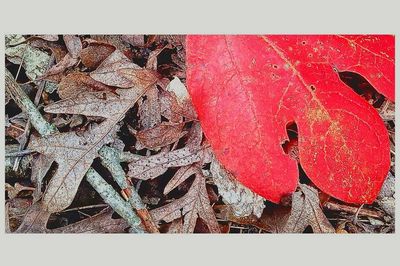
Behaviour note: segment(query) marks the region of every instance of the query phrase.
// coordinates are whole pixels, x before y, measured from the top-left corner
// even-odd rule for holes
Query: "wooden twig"
[[[8,153],[5,154],[5,157],[22,157],[29,154],[34,153],[36,152],[32,150],[23,150],[21,151],[20,151]]]
[[[126,178],[125,173],[120,165],[121,161],[121,153],[113,148],[106,146],[104,146],[99,152],[102,164],[109,170],[112,175],[114,179],[121,188],[121,193],[125,200],[129,202],[133,209],[135,209],[143,224],[147,232],[154,233],[159,233],[159,231],[144,203],[135,189],[131,184],[130,180]]]
[[[141,219],[132,211],[131,207],[127,202],[123,200],[113,188],[113,187],[106,182],[92,167],[86,172],[86,179],[91,185],[102,197],[104,201],[112,207],[114,211],[115,211],[123,218],[127,221],[131,228],[135,233],[145,233],[141,225]]]
[[[357,214],[357,211],[359,211],[358,216],[365,216],[379,219],[383,219],[385,215],[383,212],[375,210],[364,209],[352,206],[350,206],[330,201],[328,201],[324,203],[323,207],[328,210],[335,211],[341,211],[352,214]]]

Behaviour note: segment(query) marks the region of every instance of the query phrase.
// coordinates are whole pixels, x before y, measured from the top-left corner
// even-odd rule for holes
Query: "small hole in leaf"
[[[286,130],[288,138],[282,145],[282,150],[292,158],[296,160],[298,160],[298,131],[297,124],[293,121],[289,122],[286,126]]]
[[[311,226],[307,226],[304,231],[303,233],[313,233],[313,230]]]
[[[302,45],[306,45],[306,41],[302,41],[302,43],[301,41]]]
[[[316,87],[313,85],[311,85],[310,88],[313,92],[314,91],[316,90]]]
[[[274,70],[275,69],[278,69],[278,66],[277,65],[273,65]]]

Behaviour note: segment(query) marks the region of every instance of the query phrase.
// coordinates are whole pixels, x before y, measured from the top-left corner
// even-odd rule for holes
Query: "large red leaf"
[[[296,122],[298,129],[299,162],[308,176],[321,190],[341,200],[352,203],[370,203],[374,201],[388,172],[390,165],[389,139],[385,126],[375,109],[340,80],[338,71],[352,71],[361,75],[390,100],[394,101],[394,36],[334,36],[330,35],[316,36],[274,36],[187,36],[188,88],[206,136],[220,161],[242,183],[268,200],[278,203],[283,196],[295,191],[298,181],[298,163],[284,152],[282,145],[288,138],[286,128],[289,123]]]

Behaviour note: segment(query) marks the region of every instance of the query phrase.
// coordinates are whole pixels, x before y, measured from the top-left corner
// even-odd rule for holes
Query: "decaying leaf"
[[[137,149],[143,148],[143,147],[154,150],[168,145],[176,142],[188,132],[182,131],[185,123],[175,123],[163,122],[157,126],[152,128],[139,131],[136,135],[137,141],[140,143],[137,143]],[[140,144],[139,148],[138,144]]]
[[[125,229],[129,227],[128,223],[123,219],[112,219],[113,210],[109,208],[91,217],[85,219],[76,223],[74,223],[64,227],[48,230],[45,232],[50,233],[124,233]]]
[[[164,189],[164,194],[168,194],[170,192],[186,180],[191,176],[197,173],[198,169],[196,168],[199,166],[191,164],[193,165],[190,165],[184,166],[178,169],[178,170],[170,180],[167,184]]]
[[[324,192],[343,201],[351,203],[373,203],[390,168],[389,138],[385,125],[374,108],[340,80],[339,72],[352,71],[362,75],[382,94],[394,102],[394,37],[387,35],[371,36],[305,35],[237,36],[187,36],[188,88],[205,134],[221,164],[248,188],[269,200],[279,204],[282,197],[295,191],[299,176],[298,163],[285,153],[282,146],[288,139],[287,126],[296,122],[298,130],[299,161],[307,176]]]
[[[71,98],[76,97],[76,95],[84,91],[88,92],[95,91],[114,91],[109,87],[100,82],[96,81],[89,76],[83,73],[79,72],[73,72],[62,78],[58,88],[58,92],[61,99]]]
[[[69,53],[71,56],[71,57],[75,59],[79,57],[82,50],[82,44],[79,37],[72,35],[64,35],[63,38]]]
[[[98,155],[98,150],[104,145],[113,141],[115,132],[115,124],[111,121],[106,121],[101,124],[94,125],[91,129],[80,136],[73,132],[60,133],[32,140],[29,144],[29,148],[38,152],[52,159],[58,163],[57,171],[50,181],[43,196],[42,201],[47,211],[51,213],[63,210],[70,205],[75,196],[81,181],[94,160]]]
[[[15,198],[13,199],[8,200],[7,199],[5,213],[6,211],[6,230],[8,227],[9,231],[9,232],[13,232],[18,229],[18,228],[21,224],[23,219],[29,208],[32,204],[32,200],[25,198]]]
[[[31,205],[28,210],[23,219],[22,223],[15,232],[18,233],[44,233],[46,230],[46,226],[49,218],[51,214],[50,212],[46,211],[46,207],[42,205],[42,202],[36,202]]]
[[[33,47],[50,50],[55,58],[55,62],[57,63],[61,61],[65,56],[68,52],[65,46],[55,42],[49,41],[39,38],[34,38],[30,37],[29,44]]]
[[[300,190],[295,192],[292,196],[292,208],[280,205],[265,210],[260,218],[257,218],[254,214],[246,217],[236,217],[232,211],[228,209],[221,212],[222,218],[238,223],[253,225],[268,232],[275,233],[302,233],[308,226],[312,227],[314,233],[332,233],[336,232],[324,214],[321,208],[317,190],[304,184],[300,184]]]
[[[304,184],[300,184],[300,191],[294,192],[292,200],[292,207],[289,219],[287,221],[284,228],[284,232],[294,233],[298,233],[303,232],[308,225],[310,225],[315,233],[333,233],[334,229],[322,211],[319,199],[317,190]]]
[[[73,58],[68,52],[57,64],[53,66],[48,70],[39,78],[42,80],[46,80],[53,81],[57,83],[59,83],[61,79],[61,74],[67,69],[73,66],[77,63],[78,63],[78,59],[77,58]]]
[[[142,35],[124,35],[121,37],[123,41],[132,45],[133,46],[144,46],[144,36]]]
[[[188,92],[186,86],[182,83],[180,79],[176,77],[174,77],[174,78],[168,85],[166,89],[166,91],[174,93],[176,96],[176,98],[180,107],[181,113],[182,111],[181,115],[186,116],[186,117],[192,119],[197,117],[195,116],[197,116],[195,112]]]
[[[94,69],[98,67],[107,57],[113,53],[116,49],[115,47],[107,43],[99,42],[92,40],[85,40],[88,44],[88,46],[81,51],[81,56],[82,64],[87,67],[91,69]]]
[[[50,158],[42,154],[41,154],[34,155],[32,165],[31,180],[34,185],[35,189],[34,193],[33,194],[33,201],[35,202],[39,200],[41,198],[42,194],[42,182],[45,176],[54,162],[53,158]]]
[[[157,56],[165,49],[170,49],[173,47],[169,44],[161,48],[155,50],[150,53],[148,60],[146,64],[146,68],[148,69],[157,70],[158,63],[157,62]]]
[[[139,122],[142,129],[148,129],[152,128],[161,123],[161,111],[159,99],[159,92],[156,86],[151,86],[146,93],[142,99],[138,101],[139,108],[138,112],[140,117]]]
[[[183,233],[189,233],[193,232],[198,218],[201,218],[207,225],[210,233],[219,233],[220,229],[209,200],[205,183],[205,178],[199,169],[196,171],[196,177],[188,192],[182,197],[173,201],[173,202],[153,210],[150,213],[154,220],[158,221],[162,220],[166,222],[170,222],[183,216],[184,214]]]
[[[211,175],[215,184],[218,188],[218,192],[222,197],[223,201],[229,206],[231,207],[236,217],[241,217],[248,216],[253,214],[257,217],[260,217],[262,213],[265,206],[264,203],[264,199],[241,184],[230,174],[223,168],[217,160],[213,157],[210,168]]]
[[[123,53],[118,50],[116,50],[107,58],[102,62],[96,70],[90,73],[90,76],[94,79],[107,85],[112,86],[123,88],[130,88],[141,84],[146,87],[156,83],[158,78],[154,71],[140,68],[139,66],[131,62]]]
[[[136,160],[129,163],[129,169],[128,176],[134,178],[144,180],[152,179],[157,177],[161,175],[167,171],[169,167],[176,167],[188,165],[192,164],[201,160],[205,149],[193,149],[189,147],[185,147],[174,151],[165,152],[161,152],[155,155]]]
[[[18,183],[14,184],[14,186],[9,185],[11,184],[6,183],[5,185],[5,189],[8,193],[8,197],[11,199],[15,198],[21,191],[34,191],[35,189],[31,187],[27,187],[22,185]]]

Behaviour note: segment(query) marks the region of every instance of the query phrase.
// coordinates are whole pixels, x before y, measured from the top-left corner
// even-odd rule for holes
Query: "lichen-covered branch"
[[[121,157],[122,153],[108,146],[104,146],[99,152],[101,158],[101,162],[110,172],[115,180],[122,190],[121,189],[121,193],[135,210],[142,221],[144,226],[148,232],[154,233],[158,233],[159,231],[151,216],[142,200],[137,192],[127,179],[123,170],[120,164],[121,162]]]
[[[6,69],[5,74],[5,85],[10,94],[13,99],[17,104],[28,116],[34,128],[38,131],[40,135],[45,136],[58,132],[57,128],[53,125],[47,122],[39,112],[34,104],[21,88],[17,82],[14,79],[11,73]]]
[[[134,232],[139,233],[145,233],[141,225],[141,221],[139,217],[133,212],[129,204],[121,198],[115,190],[91,167],[86,174],[86,179],[92,186],[102,197],[104,201],[108,204],[123,218],[129,223]]]

